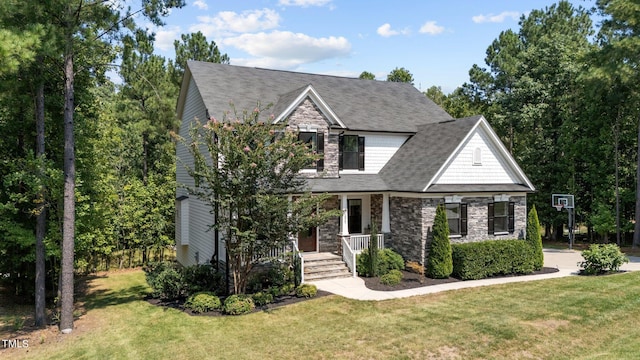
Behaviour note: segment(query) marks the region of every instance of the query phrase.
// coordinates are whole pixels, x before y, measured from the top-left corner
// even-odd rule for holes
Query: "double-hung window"
[[[318,171],[324,171],[324,160],[323,156],[324,150],[324,132],[298,132],[298,140],[307,145],[311,151],[315,153],[320,154],[321,158],[316,161],[309,164],[304,169],[315,169]]]
[[[339,169],[344,170],[348,169],[364,171],[365,139],[366,138],[355,135],[341,135],[339,139]]]
[[[497,201],[488,204],[488,233],[496,235],[502,234],[513,233],[514,231],[514,203],[506,201]]]
[[[450,235],[457,236],[462,236],[467,235],[467,203],[445,203],[446,214],[448,222]]]

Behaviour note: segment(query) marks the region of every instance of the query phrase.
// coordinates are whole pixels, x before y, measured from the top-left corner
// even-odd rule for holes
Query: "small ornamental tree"
[[[544,262],[544,257],[542,249],[542,241],[540,231],[540,225],[535,204],[531,209],[528,214],[526,232],[526,241],[531,245],[534,250],[534,269],[538,270],[542,269]]]
[[[449,238],[449,229],[446,215],[446,211],[443,205],[438,205],[436,211],[433,227],[432,236],[432,240],[429,246],[426,273],[428,277],[437,279],[440,278],[448,278],[451,274],[453,270],[452,250]]]
[[[377,224],[372,220],[369,244],[368,270],[371,277],[375,277],[378,276],[378,270],[377,272],[379,259],[378,253],[379,253],[377,237]]]
[[[236,294],[245,293],[250,271],[260,258],[267,256],[272,248],[281,248],[289,242],[289,235],[325,223],[330,217],[339,216],[339,210],[325,210],[322,204],[329,195],[312,195],[304,190],[305,180],[298,176],[300,171],[319,158],[308,147],[297,139],[297,133],[286,131],[284,125],[272,125],[273,114],[267,122],[259,120],[263,110],[259,105],[252,111],[244,111],[240,114],[235,110],[226,112],[222,121],[211,118],[204,124],[195,121],[190,130],[190,140],[179,139],[189,150],[194,159],[193,167],[185,166],[198,186],[186,188],[195,196],[207,203],[212,209],[219,208],[218,219],[210,228],[224,233],[224,242],[233,279],[233,290]],[[300,194],[293,201],[289,201],[289,194]]]

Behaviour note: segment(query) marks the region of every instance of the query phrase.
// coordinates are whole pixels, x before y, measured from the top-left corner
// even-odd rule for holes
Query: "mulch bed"
[[[363,277],[366,287],[372,290],[381,291],[392,291],[417,288],[421,287],[437,285],[446,283],[459,282],[464,280],[451,277],[444,279],[433,279],[425,277],[421,283],[420,275],[414,272],[402,271],[403,275],[403,278],[400,284],[393,286],[385,285],[380,283],[380,277],[369,278]],[[559,271],[557,268],[544,267],[540,270],[527,275],[534,275],[554,273]],[[509,276],[496,276],[499,277],[503,277],[522,276],[520,275],[513,275]]]
[[[264,311],[268,312],[274,309],[285,306],[321,297],[327,296],[332,294],[326,291],[318,290],[316,296],[312,298],[298,297],[294,295],[285,295],[276,297],[273,302],[264,306],[256,307],[252,312],[257,312]],[[185,299],[181,299],[168,301],[157,299],[148,296],[144,299],[150,304],[167,308],[171,308],[179,310],[193,316],[237,316],[235,315],[225,315],[221,310],[216,310],[204,313],[195,313],[188,309],[184,308]],[[224,298],[220,297],[221,301],[224,302]]]

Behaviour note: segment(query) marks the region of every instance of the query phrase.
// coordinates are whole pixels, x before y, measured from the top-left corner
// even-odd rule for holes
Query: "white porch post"
[[[389,201],[389,194],[387,193],[383,193],[382,210],[382,219],[381,232],[384,233],[389,233],[390,231],[390,222]]]
[[[341,199],[341,208],[342,212],[341,219],[341,230],[340,234],[341,236],[345,236],[349,235],[348,211],[348,206],[347,195],[343,194],[344,195],[340,195]]]

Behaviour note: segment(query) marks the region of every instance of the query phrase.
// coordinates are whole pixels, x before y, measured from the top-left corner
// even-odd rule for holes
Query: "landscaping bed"
[[[451,277],[443,279],[433,279],[425,277],[421,283],[420,279],[420,275],[414,272],[402,271],[403,277],[401,282],[397,285],[391,286],[380,283],[380,277],[362,277],[367,288],[378,291],[393,291],[417,288],[419,287],[430,286],[448,283],[463,281],[459,279]],[[559,271],[558,269],[549,267],[543,267],[542,269],[525,275],[536,275],[554,273]],[[523,276],[524,275],[512,275],[508,276],[495,276],[500,277]]]

